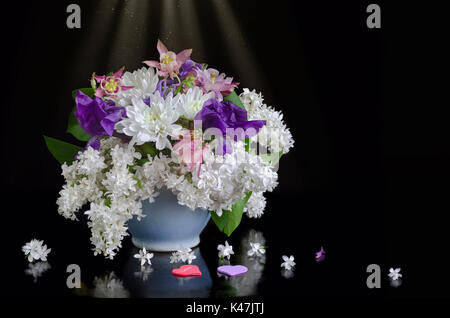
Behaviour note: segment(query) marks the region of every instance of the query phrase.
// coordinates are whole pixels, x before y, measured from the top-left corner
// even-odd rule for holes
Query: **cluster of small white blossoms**
[[[262,119],[266,120],[266,125],[261,128],[257,135],[252,138],[253,140],[257,140],[260,145],[265,147],[272,153],[278,153],[287,154],[294,144],[294,141],[291,133],[284,122],[282,113],[276,110],[272,107],[265,104],[262,94],[258,93],[254,90],[250,91],[248,88],[244,88],[242,93],[239,95],[248,113],[248,120],[257,120]]]

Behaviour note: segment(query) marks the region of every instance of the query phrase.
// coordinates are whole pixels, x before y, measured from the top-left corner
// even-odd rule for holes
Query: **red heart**
[[[184,265],[180,267],[172,270],[172,274],[176,276],[184,276],[182,277],[189,276],[201,276],[202,274],[199,269],[198,266],[194,265]]]

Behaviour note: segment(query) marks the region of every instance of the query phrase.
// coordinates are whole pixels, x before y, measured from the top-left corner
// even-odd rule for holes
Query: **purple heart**
[[[224,274],[231,277],[243,274],[247,272],[248,270],[248,268],[244,266],[240,265],[230,266],[232,265],[224,265],[226,266],[221,266],[217,268],[217,271],[222,274]]]

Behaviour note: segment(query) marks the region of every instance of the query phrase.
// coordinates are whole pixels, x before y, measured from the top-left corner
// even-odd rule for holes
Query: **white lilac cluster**
[[[38,279],[39,278],[47,271],[51,268],[50,264],[46,261],[42,262],[41,260],[40,262],[34,263],[30,263],[29,262],[28,267],[25,271],[25,274],[33,277],[33,281],[36,283]]]
[[[293,147],[294,141],[291,133],[284,122],[282,113],[276,110],[272,107],[265,104],[262,94],[258,93],[254,90],[250,91],[248,88],[244,88],[242,93],[239,95],[248,113],[248,120],[255,120],[262,119],[266,120],[266,125],[262,127],[258,134],[252,138],[262,146],[267,147],[267,150],[272,153],[277,153],[286,154]]]

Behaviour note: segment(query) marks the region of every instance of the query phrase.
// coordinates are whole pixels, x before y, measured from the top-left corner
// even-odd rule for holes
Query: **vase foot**
[[[196,246],[200,243],[200,238],[198,237],[193,238],[180,241],[151,241],[141,240],[132,236],[132,242],[134,246],[140,249],[145,247],[146,250],[158,252],[171,252],[179,250],[183,248],[192,248]]]

